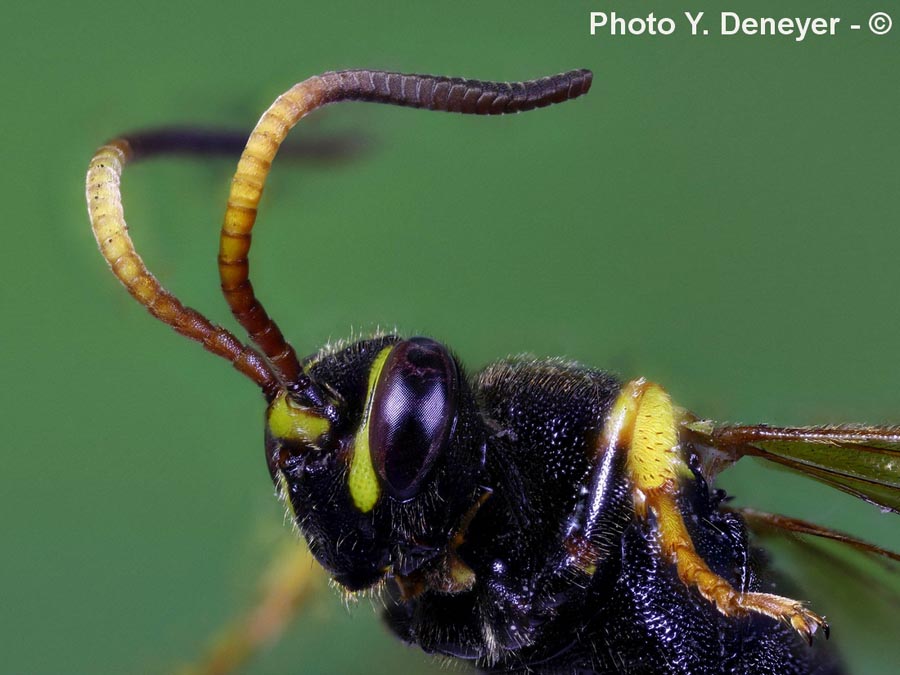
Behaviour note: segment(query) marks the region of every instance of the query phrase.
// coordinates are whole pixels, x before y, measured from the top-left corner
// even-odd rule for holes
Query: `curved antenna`
[[[286,381],[293,384],[294,391],[305,391],[312,401],[322,400],[321,392],[303,373],[295,352],[255,296],[249,277],[248,253],[260,199],[271,164],[289,131],[304,115],[321,106],[342,101],[363,101],[449,112],[490,115],[522,112],[575,98],[587,92],[591,86],[592,74],[589,70],[578,70],[526,82],[502,83],[422,75],[413,75],[367,70],[348,70],[316,76],[297,84],[280,96],[262,116],[250,136],[234,175],[220,237],[219,268],[222,290],[236,318]]]
[[[204,349],[227,360],[239,371],[259,385],[267,397],[271,397],[279,386],[278,378],[262,356],[236,338],[232,333],[212,323],[196,310],[186,307],[159,283],[149,271],[136,251],[127,230],[120,188],[122,170],[127,162],[137,157],[172,151],[182,146],[192,135],[180,131],[181,136],[163,130],[116,139],[99,148],[91,160],[86,179],[86,196],[89,216],[94,234],[101,252],[113,273],[124,285],[130,294],[154,316],[172,327],[179,333],[202,344]]]

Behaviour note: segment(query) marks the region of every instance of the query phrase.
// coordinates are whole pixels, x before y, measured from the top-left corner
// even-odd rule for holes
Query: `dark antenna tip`
[[[325,102],[350,101],[365,101],[463,114],[492,115],[522,112],[570,100],[586,94],[592,83],[592,71],[585,69],[579,69],[537,79],[519,82],[497,82],[437,76],[365,70],[349,70],[325,73],[320,78],[326,86]]]

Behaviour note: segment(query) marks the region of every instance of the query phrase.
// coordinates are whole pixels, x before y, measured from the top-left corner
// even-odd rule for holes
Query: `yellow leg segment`
[[[626,467],[631,481],[635,512],[641,518],[654,513],[662,553],[676,568],[679,579],[687,586],[695,588],[725,616],[741,616],[752,612],[762,614],[789,624],[809,642],[820,627],[827,635],[828,627],[824,619],[805,608],[801,602],[772,594],[743,592],[737,590],[725,579],[713,572],[695,549],[678,505],[679,487],[683,480],[690,479],[692,475],[680,451],[676,414],[668,395],[660,386],[637,379],[625,385],[613,410],[631,409],[632,429],[620,428],[621,446],[628,448]]]

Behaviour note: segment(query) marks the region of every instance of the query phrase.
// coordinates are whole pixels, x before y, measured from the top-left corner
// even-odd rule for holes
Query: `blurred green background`
[[[596,72],[591,96],[571,104],[518,117],[479,119],[358,105],[322,111],[300,125],[293,138],[365,132],[369,149],[354,161],[320,166],[277,163],[263,203],[253,255],[256,290],[301,353],[312,351],[327,340],[386,326],[433,336],[450,344],[473,369],[510,352],[561,355],[663,383],[683,406],[722,420],[777,423],[900,422],[900,264],[899,30],[879,38],[864,30],[797,42],[785,37],[691,38],[682,11],[717,10],[716,3],[498,2],[415,3],[88,2],[7,6],[3,22],[4,235],[2,301],[5,442],[0,473],[4,551],[0,559],[0,673],[160,673],[198,656],[213,634],[253,599],[257,578],[282,533],[282,518],[262,457],[262,402],[257,391],[227,366],[150,318],[110,276],[91,236],[84,208],[83,175],[95,146],[118,132],[175,121],[249,129],[272,98],[297,80],[328,69],[363,67],[517,80],[583,66]],[[138,249],[161,280],[187,303],[231,326],[214,267],[219,224],[234,162],[172,160],[128,168],[124,181],[126,212]],[[391,639],[365,602],[348,614],[336,593],[324,589],[286,636],[249,667],[249,673],[437,672],[437,663]],[[722,478],[741,503],[814,519],[899,548],[897,519],[842,495],[745,462]],[[855,673],[892,673],[900,659],[895,626],[865,621],[875,605],[846,572],[811,588],[816,609],[828,615]],[[670,37],[589,36],[590,10],[677,16],[680,32]],[[860,24],[885,3],[740,2],[747,16],[816,16],[827,11]]]

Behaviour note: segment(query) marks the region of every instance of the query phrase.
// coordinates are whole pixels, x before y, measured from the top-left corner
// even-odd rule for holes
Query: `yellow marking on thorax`
[[[270,406],[268,413],[268,424],[271,434],[275,437],[283,440],[304,442],[312,444],[329,429],[330,424],[328,420],[317,415],[309,409],[296,405],[290,398],[286,391],[281,391]]]
[[[385,348],[377,355],[370,368],[364,417],[355,437],[348,478],[348,486],[354,505],[364,513],[370,511],[375,505],[381,494],[381,488],[372,462],[369,443],[369,422],[374,396],[375,388],[386,360],[393,347]]]

